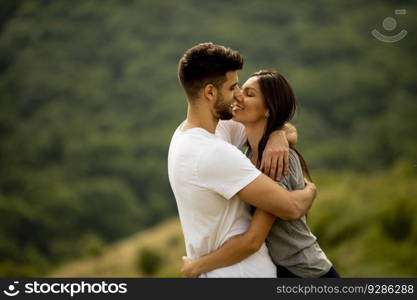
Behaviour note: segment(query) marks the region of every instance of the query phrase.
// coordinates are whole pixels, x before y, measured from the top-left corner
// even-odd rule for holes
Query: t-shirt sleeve
[[[235,147],[222,141],[219,141],[207,150],[207,152],[202,155],[198,164],[197,177],[201,185],[208,189],[216,192],[228,200],[258,177],[261,173],[250,161],[248,158]]]
[[[304,180],[304,176],[301,165],[300,160],[297,154],[294,150],[290,149],[289,154],[289,164],[288,173],[279,181],[277,183],[284,188],[288,190],[292,190],[303,189],[305,185]]]
[[[287,190],[291,190],[291,187],[289,185],[288,180],[289,182],[288,173],[286,176],[279,181],[277,181],[278,185],[279,185],[283,188]]]
[[[216,130],[216,136],[217,136],[223,140],[239,148],[239,147],[243,146],[247,139],[246,132],[244,127],[241,123],[231,120],[220,120],[218,123]]]

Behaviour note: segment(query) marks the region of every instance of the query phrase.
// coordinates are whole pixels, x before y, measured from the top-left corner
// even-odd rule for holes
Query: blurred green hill
[[[208,1],[186,0],[179,3],[165,0],[93,1],[3,0],[0,13],[0,276],[35,276],[49,273],[56,265],[99,249],[177,215],[176,205],[167,179],[166,158],[171,134],[185,116],[185,100],[176,76],[177,61],[187,48],[204,41],[211,41],[237,49],[246,57],[246,64],[239,76],[242,84],[250,73],[261,68],[277,68],[289,79],[296,93],[301,108],[295,122],[299,132],[299,146],[313,173],[344,172],[365,176],[387,172],[399,164],[417,170],[417,89],[415,84],[417,44],[411,33],[417,32],[417,4],[410,1],[299,1]],[[406,29],[410,34],[400,42],[387,44],[374,39],[369,32],[375,28],[386,34],[381,23],[387,15],[397,18],[398,29]],[[366,199],[378,201],[378,190],[369,190]],[[395,17],[395,8],[407,9],[407,15]],[[337,215],[335,206],[329,213],[329,222]],[[416,194],[409,193],[410,201],[416,201]],[[382,185],[395,191],[388,181]]]

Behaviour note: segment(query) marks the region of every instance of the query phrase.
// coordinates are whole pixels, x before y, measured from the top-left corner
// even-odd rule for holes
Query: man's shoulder
[[[219,139],[216,139],[202,151],[200,157],[199,155],[198,167],[201,172],[223,172],[227,169],[238,169],[243,167],[246,168],[252,168],[252,165],[249,160],[239,149],[232,145],[226,142]]]
[[[240,155],[244,156],[242,152],[235,146],[219,138],[216,138],[211,141],[210,146],[207,152],[209,156],[216,156],[220,158],[220,156],[235,155],[242,156]]]
[[[207,143],[211,143],[214,139],[218,139],[215,136],[204,130],[200,128],[194,128],[183,131],[182,131],[178,129],[174,132],[172,139],[172,141],[180,141],[181,146],[185,143],[190,143],[194,145],[197,145]]]

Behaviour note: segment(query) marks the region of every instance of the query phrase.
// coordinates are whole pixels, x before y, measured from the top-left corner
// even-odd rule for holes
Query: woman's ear
[[[217,94],[217,88],[212,84],[208,84],[204,87],[203,94],[204,98],[208,100],[210,102],[214,102],[216,98]]]
[[[266,119],[269,118],[269,110],[267,110],[265,114],[265,117]]]

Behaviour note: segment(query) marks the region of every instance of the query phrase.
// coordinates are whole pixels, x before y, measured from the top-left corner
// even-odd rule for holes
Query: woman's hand
[[[271,133],[266,146],[264,150],[260,170],[268,176],[274,180],[279,180],[288,173],[289,163],[289,147],[293,146],[297,143],[298,137],[297,129],[293,125],[289,123],[285,123],[282,130],[276,130]]]
[[[305,186],[305,187],[310,189],[312,191],[314,199],[316,198],[317,194],[317,190],[316,185],[308,180],[309,179],[304,178]]]
[[[289,159],[289,144],[285,132],[282,130],[279,130],[272,132],[263,153],[260,169],[263,172],[268,176],[274,180],[280,180],[282,176],[288,173]]]
[[[182,277],[187,278],[197,278],[200,274],[197,269],[196,262],[196,261],[189,258],[185,256],[182,257],[183,263],[183,267],[182,265],[181,271]]]

